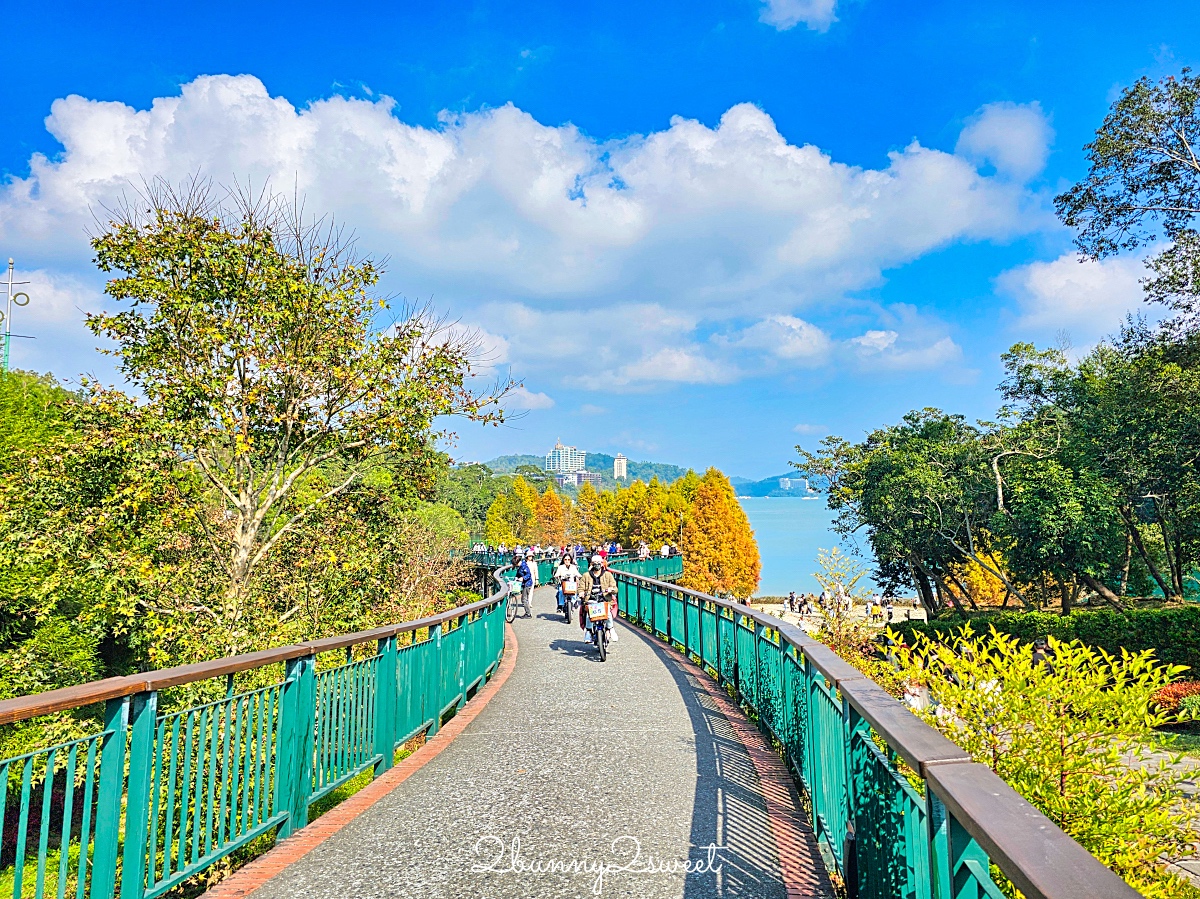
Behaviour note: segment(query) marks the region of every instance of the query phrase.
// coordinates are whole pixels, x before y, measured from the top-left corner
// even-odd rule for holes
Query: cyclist
[[[588,570],[581,575],[578,586],[578,594],[580,598],[580,627],[586,631],[590,641],[595,643],[596,631],[588,622],[587,605],[589,601],[607,601],[609,605],[609,621],[615,618],[617,587],[614,575],[606,568],[605,559],[598,553],[591,557]],[[611,639],[615,642],[616,634],[614,629]]]
[[[562,612],[567,595],[573,596],[576,592],[577,583],[580,573],[573,557],[569,552],[564,552],[559,563],[554,572],[553,578],[557,588],[557,608]]]

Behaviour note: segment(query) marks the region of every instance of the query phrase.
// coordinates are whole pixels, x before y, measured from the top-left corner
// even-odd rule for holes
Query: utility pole
[[[6,288],[7,292],[7,310],[0,317],[4,324],[4,342],[2,360],[0,360],[0,373],[9,371],[11,339],[15,335],[11,334],[11,326],[12,308],[14,304],[20,307],[26,306],[31,299],[26,292],[14,292],[14,286],[28,284],[28,281],[14,281],[14,259],[10,257],[8,263]]]

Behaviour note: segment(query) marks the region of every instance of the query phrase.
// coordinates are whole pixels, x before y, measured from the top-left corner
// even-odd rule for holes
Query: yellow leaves
[[[748,520],[737,499],[731,484],[721,472],[714,468],[708,470],[697,485],[689,518],[684,528],[681,548],[684,560],[683,586],[704,592],[731,595],[740,599],[749,598],[757,588],[761,567],[760,556]]]

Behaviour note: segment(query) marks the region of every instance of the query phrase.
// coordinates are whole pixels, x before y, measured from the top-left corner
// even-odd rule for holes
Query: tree
[[[1153,245],[1167,246],[1146,261],[1153,275],[1144,283],[1148,299],[1166,304],[1180,313],[1180,324],[1193,328],[1200,299],[1200,236],[1192,225],[1200,207],[1200,79],[1185,68],[1178,77],[1172,76],[1155,83],[1144,77],[1123,91],[1086,149],[1089,163],[1088,177],[1054,199],[1057,212],[1067,226],[1077,229],[1076,244],[1086,257],[1097,259]]]
[[[749,598],[758,587],[761,564],[757,546],[747,518],[728,479],[718,469],[710,468],[701,479],[696,491],[690,517],[684,528],[682,550],[684,561],[684,571],[680,582],[683,586],[707,593],[731,595],[739,599]]]
[[[1001,565],[988,525],[998,497],[996,468],[1001,458],[1024,450],[1002,428],[970,425],[963,417],[932,409],[909,412],[900,424],[871,432],[863,443],[854,445],[835,437],[825,439],[818,454],[797,448],[802,460],[792,464],[829,479],[828,506],[840,513],[834,527],[845,536],[865,527],[877,564],[877,579],[889,593],[902,586],[915,587],[927,611],[933,615],[949,602],[961,611],[953,575],[956,567],[971,561],[1003,584],[1006,591],[1028,606],[1029,602]]]
[[[137,415],[155,424],[162,442],[174,448],[185,465],[194,467],[228,512],[230,527],[210,528],[203,497],[194,497],[196,516],[222,561],[229,583],[224,614],[236,618],[256,566],[312,513],[380,465],[399,470],[411,481],[424,481],[435,468],[435,420],[456,413],[487,422],[501,415],[493,405],[508,385],[476,394],[468,382],[475,343],[449,329],[422,308],[391,314],[386,301],[372,295],[382,270],[373,260],[357,256],[353,242],[328,220],[306,220],[300,207],[272,194],[220,193],[198,178],[177,189],[158,181],[114,212],[93,245],[100,270],[114,274],[105,291],[111,298],[131,304],[123,311],[90,315],[87,322],[95,334],[113,340],[120,370],[146,400]],[[295,503],[300,490],[320,470],[337,476],[322,489]]]
[[[599,507],[599,496],[594,488],[588,481],[580,486],[576,499],[571,524],[571,537],[589,547],[599,544],[608,537]]]
[[[444,474],[438,479],[433,495],[437,502],[450,506],[462,516],[471,532],[478,534],[483,532],[488,510],[498,494],[506,485],[506,479],[495,476],[487,466],[473,463],[454,467],[447,466]]]
[[[1073,367],[1060,351],[1039,351],[1027,344],[1016,345],[1003,357],[1008,374],[1001,387],[1003,395],[1026,420],[1050,410],[1063,422],[1063,443],[1056,457],[1082,483],[1087,482],[1093,500],[1089,526],[1098,534],[1104,533],[1109,515],[1118,515],[1123,526],[1101,553],[1099,543],[1087,574],[1117,586],[1129,582],[1130,562],[1135,558],[1167,597],[1182,597],[1185,577],[1200,557],[1200,482],[1193,463],[1200,454],[1200,370],[1192,363],[1194,337],[1178,342],[1152,336],[1141,325],[1129,325],[1111,343],[1103,343]]]
[[[538,537],[538,541],[545,546],[561,546],[565,541],[565,525],[563,505],[552,486],[547,485],[544,492],[537,500],[536,513]]]

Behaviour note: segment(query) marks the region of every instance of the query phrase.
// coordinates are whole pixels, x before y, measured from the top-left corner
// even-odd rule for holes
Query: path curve
[[[255,890],[253,899],[375,899],[379,897],[480,897],[484,899],[599,896],[786,899],[833,896],[813,838],[779,762],[744,718],[696,668],[640,631],[623,625],[607,662],[601,664],[577,627],[553,613],[553,591],[543,587],[534,595],[534,619],[514,622],[520,652],[508,683],[439,754],[316,847]]]

